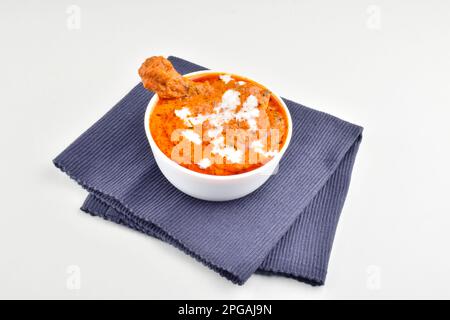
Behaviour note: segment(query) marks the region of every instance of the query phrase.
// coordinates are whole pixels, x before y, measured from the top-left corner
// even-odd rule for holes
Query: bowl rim
[[[146,135],[153,153],[155,148],[167,161],[172,167],[194,177],[220,181],[240,179],[250,176],[256,175],[264,172],[270,164],[278,164],[288,147],[292,136],[293,126],[291,115],[287,106],[283,99],[277,94],[270,90],[271,94],[277,99],[284,110],[286,114],[288,122],[288,133],[284,144],[280,151],[266,163],[255,169],[241,173],[229,175],[215,175],[197,172],[184,167],[167,156],[157,145],[152,136],[150,129],[150,117],[154,108],[159,100],[159,96],[155,93],[150,100],[146,108],[144,119],[144,124]],[[183,77],[192,78],[199,76],[211,74],[216,74],[220,75],[224,74],[241,78],[258,84],[268,89],[268,87],[248,77],[240,75],[236,73],[211,70],[202,70],[184,74]]]

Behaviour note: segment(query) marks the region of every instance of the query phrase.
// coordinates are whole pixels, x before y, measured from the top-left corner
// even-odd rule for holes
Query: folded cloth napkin
[[[57,157],[54,161],[55,165],[75,180],[90,193],[82,207],[83,211],[119,223],[167,242],[195,258],[234,283],[243,284],[253,273],[274,274],[289,277],[314,285],[322,285],[325,279],[335,231],[348,189],[353,165],[361,138],[362,128],[329,115],[286,100],[293,120],[293,134],[290,145],[281,162],[279,170],[260,189],[241,199],[225,202],[211,202],[195,199],[180,192],[165,179],[156,165],[144,131],[144,114],[152,93],[139,84],[115,106]],[[197,65],[175,57],[169,57],[175,68],[182,74],[205,69]]]

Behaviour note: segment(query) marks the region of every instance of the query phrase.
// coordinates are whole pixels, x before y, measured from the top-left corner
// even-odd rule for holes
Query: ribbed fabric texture
[[[348,189],[353,165],[361,138],[362,128],[329,115],[286,100],[294,125],[291,143],[280,164],[279,171],[257,191],[241,199],[221,203],[198,200],[185,195],[176,189],[163,177],[154,160],[146,138],[143,122],[144,114],[149,101],[153,94],[138,84],[132,91],[54,160],[55,165],[75,180],[90,193],[82,207],[83,211],[121,224],[170,243],[235,283],[242,284],[254,273],[282,275],[314,285],[322,285],[325,279],[335,231]],[[205,69],[197,65],[175,57],[170,57],[171,62],[181,74]]]

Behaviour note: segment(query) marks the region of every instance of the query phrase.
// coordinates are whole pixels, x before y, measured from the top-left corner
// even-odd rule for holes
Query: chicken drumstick
[[[169,60],[161,56],[154,56],[147,59],[142,65],[139,70],[139,74],[146,89],[156,92],[160,97],[166,99],[186,97],[186,96],[204,93],[205,91],[209,90],[209,84],[196,82],[190,80],[182,77],[174,68]]]

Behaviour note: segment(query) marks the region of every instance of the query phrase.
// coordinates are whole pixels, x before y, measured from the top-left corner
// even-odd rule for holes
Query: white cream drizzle
[[[201,169],[205,169],[209,167],[212,163],[210,159],[208,158],[204,158],[200,160],[197,164]]]
[[[190,108],[184,107],[182,109],[176,110],[174,111],[176,116],[183,120],[186,120],[191,114],[191,113],[189,109]]]
[[[225,74],[224,75],[220,75],[219,78],[226,84],[231,81],[234,80],[231,76],[232,75]]]
[[[185,107],[179,110],[175,110],[175,115],[184,121],[187,127],[191,127],[202,124],[207,120],[213,128],[207,131],[208,137],[212,139],[211,143],[213,147],[210,153],[216,154],[226,159],[232,163],[241,163],[243,159],[243,152],[231,146],[225,145],[223,133],[223,125],[234,119],[237,121],[246,121],[249,127],[249,130],[253,132],[257,130],[257,119],[260,113],[258,107],[259,103],[257,99],[254,95],[249,95],[238,112],[236,112],[237,107],[241,104],[240,96],[240,92],[235,90],[229,89],[223,95],[220,103],[214,109],[214,113],[202,115],[202,114],[192,117],[189,108]],[[264,151],[262,142],[257,140],[252,142],[250,147],[256,152],[268,157],[274,156],[278,151]],[[201,144],[203,139],[193,130],[183,130],[182,135],[190,141],[196,144]],[[211,160],[208,158],[204,158],[197,163],[200,168],[205,169],[211,165]],[[228,79],[224,77],[230,75],[222,75],[221,78],[224,82]]]
[[[198,145],[200,145],[202,142],[202,140],[198,133],[197,133],[193,130],[185,130],[180,133],[185,137],[185,138],[194,143]]]
[[[251,131],[255,131],[258,129],[256,120],[259,116],[258,102],[257,98],[253,95],[250,95],[246,100],[243,105],[239,112],[236,115],[236,120],[241,121],[246,120],[248,124]]]
[[[264,148],[263,142],[262,144],[261,140],[256,140],[251,143],[250,148],[251,148],[256,152],[264,156],[265,157],[272,157],[279,153],[277,152],[279,151],[275,150],[264,151],[263,146]]]

